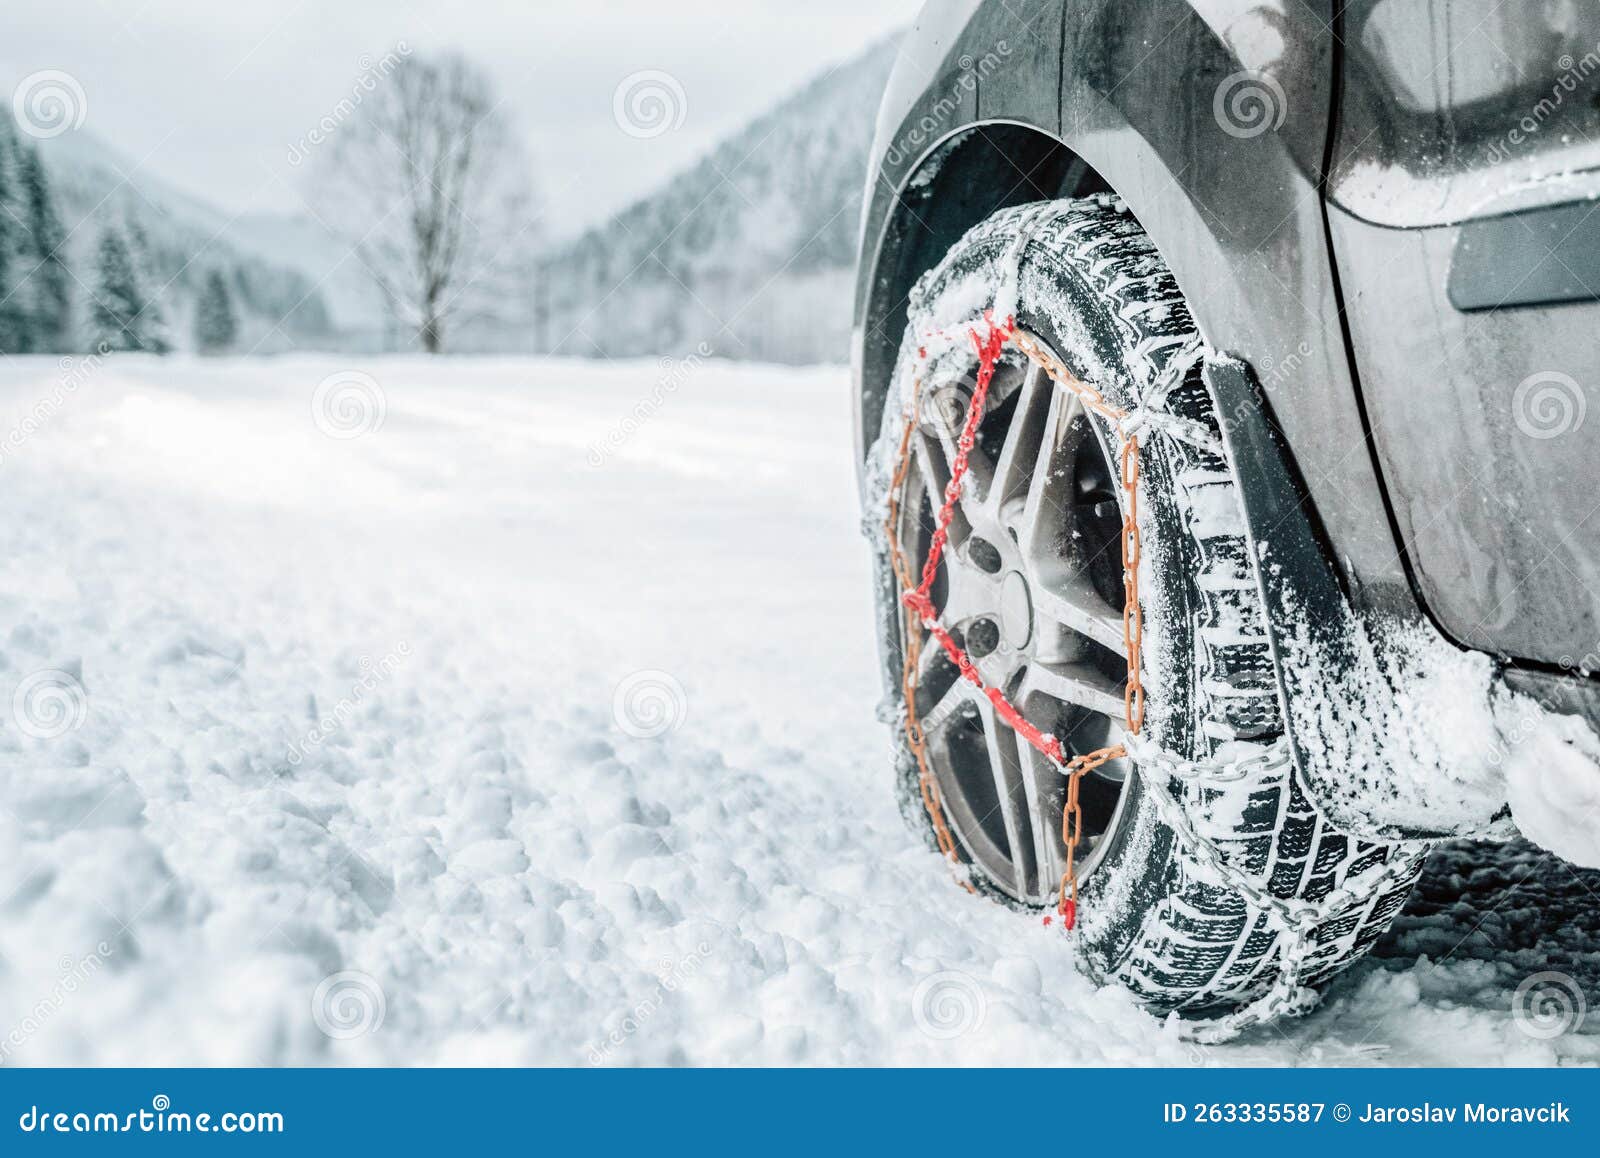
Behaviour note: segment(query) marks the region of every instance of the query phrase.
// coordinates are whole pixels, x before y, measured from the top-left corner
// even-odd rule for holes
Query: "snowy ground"
[[[347,440],[323,432],[373,417],[355,404],[313,421],[313,394],[339,363],[298,358],[241,363],[121,359],[69,372],[44,359],[0,363],[0,963],[0,1063],[1334,1063],[1542,1064],[1600,1059],[1600,1023],[1550,1038],[1510,1013],[1515,989],[1532,974],[1555,969],[1600,995],[1600,874],[1578,874],[1527,847],[1458,849],[1440,858],[1402,927],[1308,1019],[1205,1050],[1076,975],[1059,934],[964,893],[902,827],[888,790],[850,459],[846,376],[842,371],[629,363],[387,360],[368,366],[386,402],[381,428]],[[657,413],[625,432],[641,398]]]

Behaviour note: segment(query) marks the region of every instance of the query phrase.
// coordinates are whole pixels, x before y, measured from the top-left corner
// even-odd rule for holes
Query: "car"
[[[1400,910],[1433,841],[1563,828],[1550,847],[1600,829],[1600,819],[1538,810],[1516,712],[1592,735],[1600,723],[1599,438],[1586,417],[1600,312],[1600,4],[1551,4],[1170,0],[935,0],[907,34],[882,105],[868,175],[854,313],[856,458],[874,554],[878,633],[902,808],[968,889],[1070,929],[1078,966],[1211,1041],[1314,1006],[1320,986],[1371,948]]]

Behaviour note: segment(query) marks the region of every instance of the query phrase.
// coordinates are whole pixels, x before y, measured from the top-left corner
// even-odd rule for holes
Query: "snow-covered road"
[[[116,359],[97,366],[10,359],[0,371],[0,1045],[0,1063],[1334,1063],[1546,1063],[1600,1059],[1600,1024],[1549,1038],[1510,1011],[1518,984],[1546,969],[1600,994],[1599,879],[1527,850],[1461,849],[1439,859],[1403,926],[1308,1019],[1205,1050],[1075,974],[1059,933],[963,893],[902,826],[889,792],[851,461],[845,372],[701,364],[382,359],[322,390],[341,362],[300,357],[254,362]]]

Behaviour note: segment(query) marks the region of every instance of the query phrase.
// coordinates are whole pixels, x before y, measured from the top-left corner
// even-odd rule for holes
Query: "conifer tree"
[[[97,346],[112,350],[166,353],[169,347],[164,338],[161,318],[145,289],[127,240],[113,227],[102,235],[97,254],[94,300],[90,309],[92,336]]]
[[[19,194],[17,161],[19,146],[9,115],[0,114],[0,353],[23,353],[31,348],[29,295],[26,283],[26,251],[25,219]]]
[[[238,334],[238,322],[232,295],[227,282],[221,272],[213,269],[205,279],[196,308],[194,322],[194,336],[196,348],[202,353],[213,354],[226,352],[234,345]]]
[[[66,235],[56,208],[47,172],[36,150],[29,148],[22,154],[18,174],[27,235],[23,261],[30,309],[30,349],[46,352],[64,352],[70,348],[72,306],[73,302],[71,278],[66,262],[65,245]]]

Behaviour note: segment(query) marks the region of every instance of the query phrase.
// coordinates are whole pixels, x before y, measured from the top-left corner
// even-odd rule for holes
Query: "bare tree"
[[[392,322],[412,332],[423,349],[434,354],[443,348],[447,328],[477,316],[487,316],[521,298],[533,248],[533,196],[528,165],[489,79],[459,55],[433,57],[408,56],[371,89],[333,133],[329,150],[313,172],[312,199],[320,215],[349,242],[375,282]]]

